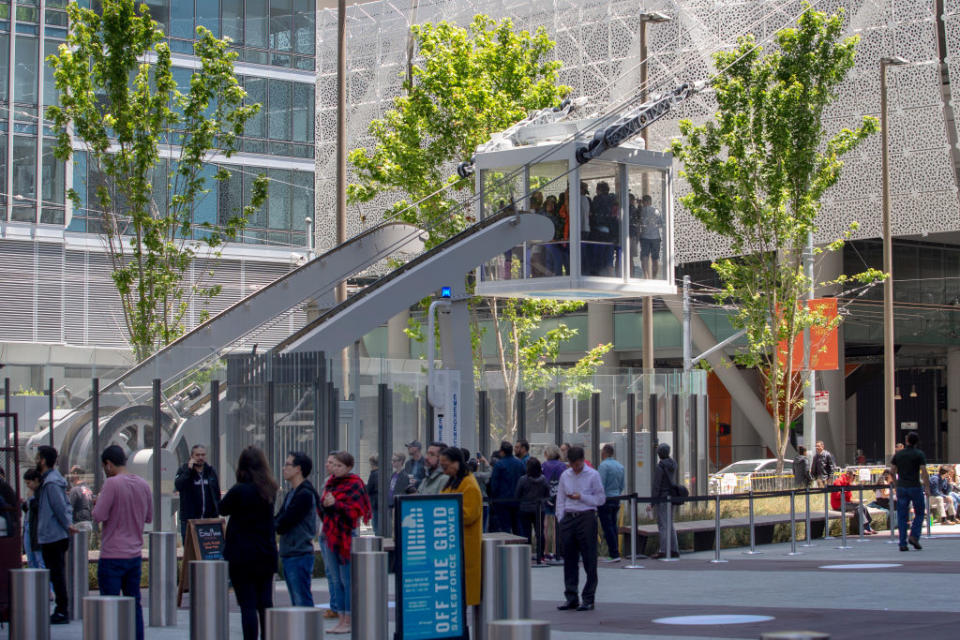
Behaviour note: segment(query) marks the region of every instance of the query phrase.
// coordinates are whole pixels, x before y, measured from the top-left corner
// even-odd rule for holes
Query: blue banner
[[[397,587],[397,639],[402,640],[433,640],[463,637],[466,629],[465,612],[465,587],[462,516],[462,497],[458,493],[424,496],[401,496],[395,509],[397,553],[399,561],[396,573]]]

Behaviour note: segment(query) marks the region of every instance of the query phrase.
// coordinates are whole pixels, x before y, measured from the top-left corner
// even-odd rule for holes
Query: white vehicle
[[[708,489],[709,494],[727,494],[747,492],[752,488],[756,491],[773,490],[781,487],[776,487],[776,482],[779,478],[788,477],[792,478],[793,470],[791,460],[784,460],[782,474],[778,477],[776,473],[777,461],[774,457],[767,459],[752,459],[735,462],[710,475]]]

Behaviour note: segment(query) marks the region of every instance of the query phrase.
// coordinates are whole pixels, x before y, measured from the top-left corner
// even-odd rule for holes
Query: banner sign
[[[396,584],[396,640],[433,640],[463,638],[466,629],[465,584],[462,515],[462,495],[453,493],[434,495],[408,495],[395,497],[396,556],[398,560],[395,574]]]

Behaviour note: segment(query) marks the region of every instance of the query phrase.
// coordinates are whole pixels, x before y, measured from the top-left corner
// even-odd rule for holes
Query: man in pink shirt
[[[144,524],[152,522],[152,498],[150,486],[145,480],[125,470],[126,456],[122,448],[113,444],[104,450],[100,458],[107,478],[97,499],[92,514],[94,522],[102,523],[102,538],[100,559],[98,563],[98,581],[101,595],[116,595],[133,596],[135,601],[137,632],[136,640],[144,640],[144,631],[140,589],[142,557],[142,541]]]

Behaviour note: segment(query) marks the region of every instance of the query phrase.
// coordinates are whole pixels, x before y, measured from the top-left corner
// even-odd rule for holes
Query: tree
[[[102,0],[99,13],[72,3],[68,6],[70,30],[67,40],[48,60],[53,69],[60,104],[48,108],[47,115],[57,136],[56,157],[64,162],[75,153],[73,145],[79,143],[98,182],[90,197],[92,209],[99,209],[101,231],[113,266],[112,277],[120,296],[129,340],[138,362],[183,333],[183,318],[193,300],[208,300],[221,292],[219,284],[206,285],[204,277],[190,282],[187,275],[197,256],[217,257],[220,245],[235,238],[249,217],[266,199],[266,178],[262,175],[255,183],[248,205],[219,224],[193,222],[193,204],[208,191],[205,161],[213,149],[228,158],[236,151],[246,121],[259,111],[259,104],[244,104],[245,93],[232,72],[236,53],[228,49],[229,39],[217,40],[206,28],[198,27],[194,51],[200,65],[185,91],[178,88],[173,76],[169,46],[145,4],[136,7],[135,0]],[[161,165],[161,146],[174,152],[169,173]],[[72,188],[68,194],[76,208],[81,207],[81,195]],[[213,178],[223,182],[231,173],[220,166]]]
[[[842,38],[843,12],[831,16],[813,11],[808,3],[796,27],[782,30],[775,35],[776,50],[764,55],[751,36],[741,37],[735,50],[713,56],[718,73],[711,82],[719,107],[715,120],[698,127],[689,121],[680,122],[681,139],[671,145],[691,189],[680,201],[706,228],[727,238],[736,257],[714,261],[713,266],[724,284],[718,299],[738,305],[731,322],[747,332],[749,347],[736,359],[743,365],[758,368],[764,383],[766,398],[776,436],[778,467],[782,465],[789,440],[789,425],[802,404],[803,381],[792,366],[796,337],[811,326],[832,327],[838,322],[804,306],[801,301],[813,283],[804,274],[803,256],[809,234],[815,233],[822,194],[839,180],[843,163],[841,157],[861,143],[879,127],[875,118],[865,117],[855,129],[844,129],[828,137],[822,122],[823,111],[836,97],[836,89],[852,66],[858,37]],[[822,284],[841,284],[850,280],[867,283],[882,277],[875,269]],[[836,252],[843,245],[843,237],[825,248]]]
[[[554,45],[544,30],[515,32],[509,18],[497,23],[483,15],[477,15],[466,30],[447,23],[415,25],[410,29],[423,62],[413,66],[403,85],[405,95],[394,98],[394,108],[381,120],[372,121],[369,130],[376,143],[373,150],[356,149],[349,155],[359,180],[347,188],[351,204],[367,202],[382,192],[396,192],[402,197],[386,211],[386,216],[424,228],[428,233],[428,249],[466,228],[473,221],[469,213],[463,213],[453,193],[474,188],[473,180],[458,178],[451,163],[472,156],[479,144],[526,117],[529,111],[558,106],[571,88],[557,84],[560,62],[549,58]],[[491,300],[489,304],[497,346],[498,367],[506,392],[506,435],[515,431],[514,397],[524,375],[525,389],[559,375],[570,388],[582,392],[585,382],[597,369],[610,344],[592,350],[568,373],[561,374],[555,363],[560,344],[577,333],[563,324],[537,338],[536,331],[545,316],[553,316],[579,309],[583,303],[562,303],[545,300]],[[476,362],[483,362],[479,329],[475,321],[473,341]],[[414,339],[425,340],[422,329],[414,320],[409,332]]]

